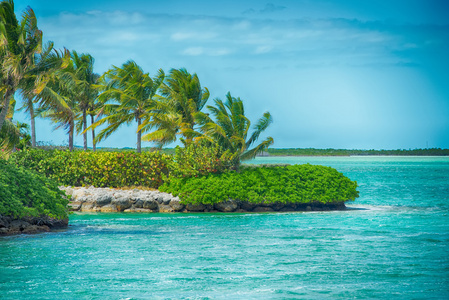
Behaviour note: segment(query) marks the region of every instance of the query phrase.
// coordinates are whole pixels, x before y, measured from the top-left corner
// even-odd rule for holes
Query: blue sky
[[[253,122],[266,111],[271,111],[274,121],[266,133],[276,139],[273,147],[282,148],[296,147],[374,149],[401,149],[433,147],[449,148],[449,2],[444,0],[373,0],[369,1],[347,0],[338,1],[316,0],[256,1],[172,1],[63,1],[27,0],[15,2],[17,15],[28,5],[34,9],[45,40],[52,40],[57,47],[90,54],[96,59],[95,71],[101,74],[113,65],[119,66],[131,58],[153,76],[158,69],[185,68],[192,73],[197,73],[203,86],[209,87],[212,98],[224,98],[227,92],[244,100],[247,114]],[[106,147],[135,147],[135,126],[125,127],[98,145]],[[65,133],[48,122],[39,119],[37,140],[67,145]],[[24,114],[16,114],[17,119],[29,122]],[[76,137],[75,144],[82,145],[82,137]]]

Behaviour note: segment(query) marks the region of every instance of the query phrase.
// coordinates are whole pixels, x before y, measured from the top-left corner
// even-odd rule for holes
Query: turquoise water
[[[449,299],[449,158],[407,157],[379,157],[299,158],[258,158],[253,163],[308,163],[332,166],[359,183],[360,198],[349,204],[350,210],[330,212],[243,214],[72,214],[69,229],[57,232],[0,238],[0,299],[296,299],[390,298],[395,299]]]

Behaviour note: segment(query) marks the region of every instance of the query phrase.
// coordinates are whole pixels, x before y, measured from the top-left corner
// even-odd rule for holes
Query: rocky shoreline
[[[71,196],[69,206],[69,210],[73,211],[88,212],[162,212],[166,213],[177,212],[270,212],[279,211],[283,212],[290,211],[318,211],[343,210],[347,208],[343,202],[329,204],[315,203],[302,204],[264,203],[256,204],[245,201],[231,200],[213,205],[195,204],[190,204],[184,205],[179,198],[172,195],[155,190],[140,190],[136,189],[128,190],[106,188],[84,187],[59,187]]]
[[[243,213],[250,212],[269,212],[308,211],[319,211],[342,210],[347,209],[343,202],[327,204],[317,203],[298,204],[292,203],[288,204],[278,203],[253,203],[245,201],[235,200],[230,200],[212,205],[196,204],[188,204],[184,205],[179,198],[167,193],[162,192],[155,190],[141,190],[135,189],[129,190],[106,188],[84,187],[60,187],[67,195],[71,196],[68,206],[70,211],[87,212],[144,212],[148,213],[153,212],[169,213],[178,212],[239,212]],[[0,215],[0,236],[5,235],[26,234],[43,232],[47,232],[53,229],[66,228],[68,225],[68,219],[58,220],[47,217],[43,218],[31,218],[27,217],[18,219]]]
[[[54,229],[66,228],[68,225],[68,219],[59,220],[47,217],[39,218],[33,218],[27,217],[16,219],[8,216],[4,216],[0,215],[0,236],[5,235],[28,234],[32,234],[42,232],[48,232]]]

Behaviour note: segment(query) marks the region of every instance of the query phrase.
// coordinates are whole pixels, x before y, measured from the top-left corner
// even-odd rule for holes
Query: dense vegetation
[[[216,98],[213,105],[207,105],[210,97],[210,91],[201,85],[197,74],[191,73],[184,68],[173,68],[167,74],[161,69],[152,77],[131,59],[118,66],[113,66],[102,75],[94,73],[94,59],[90,54],[66,50],[60,51],[53,49],[53,42],[43,46],[43,34],[37,25],[37,19],[33,10],[28,7],[19,21],[14,11],[14,2],[10,0],[1,0],[0,5],[0,146],[4,153],[15,148],[21,133],[13,121],[15,109],[14,94],[21,94],[22,109],[29,113],[31,124],[31,147],[37,146],[36,138],[35,117],[46,118],[67,131],[69,151],[74,149],[74,134],[82,134],[84,151],[87,151],[87,133],[91,132],[93,151],[96,151],[96,143],[105,139],[114,133],[124,124],[135,126],[137,152],[141,153],[141,141],[151,141],[159,147],[180,139],[185,146],[200,143],[206,143],[213,148],[219,147],[230,152],[230,156],[234,169],[238,169],[241,160],[252,158],[273,143],[273,138],[268,137],[260,143],[256,143],[261,134],[273,122],[270,113],[266,112],[251,127],[251,121],[246,117],[242,99],[227,93],[225,102]],[[95,131],[98,127],[102,128],[96,135]]]
[[[30,149],[14,153],[11,159],[17,165],[32,169],[56,181],[60,184],[74,186],[119,187],[141,186],[155,188],[180,196],[185,204],[192,203],[213,204],[230,199],[246,201],[254,203],[296,203],[305,204],[309,203],[332,204],[353,200],[358,197],[357,184],[330,167],[309,165],[277,166],[243,166],[239,172],[233,171],[233,162],[229,159],[230,151],[199,144],[199,146],[178,147],[174,156],[152,152],[137,153],[128,151],[121,152],[89,151],[74,151]]]
[[[94,73],[94,58],[88,54],[65,50],[59,51],[53,48],[53,42],[43,46],[42,39],[43,33],[38,29],[36,16],[31,8],[27,8],[20,21],[15,16],[13,0],[1,0],[0,5],[0,140],[1,154],[12,152],[25,137],[13,121],[15,109],[14,94],[21,94],[22,109],[29,113],[31,122],[31,148],[37,146],[34,122],[35,117],[47,118],[68,132],[68,147],[70,151],[54,150],[26,150],[13,154],[11,160],[18,166],[29,168],[63,185],[107,187],[141,186],[157,188],[165,181],[164,189],[183,195],[183,200],[211,203],[231,198],[257,202],[261,201],[306,203],[310,202],[329,203],[351,200],[357,197],[356,184],[334,170],[326,167],[304,166],[246,169],[239,173],[241,161],[252,158],[266,150],[274,141],[272,137],[267,137],[261,142],[257,141],[273,121],[270,112],[265,112],[254,124],[246,117],[243,100],[227,92],[225,100],[215,98],[212,105],[207,105],[210,97],[210,91],[201,85],[197,74],[188,72],[185,68],[172,69],[166,74],[161,68],[155,76],[151,76],[132,60],[111,68],[102,75]],[[108,152],[102,151],[96,152],[96,143],[110,137],[122,124],[135,125],[137,154],[129,151]],[[159,148],[179,139],[184,146],[177,148],[173,156],[152,152],[141,153],[141,141],[151,141]],[[12,168],[8,172],[2,173],[4,182],[15,182],[15,187],[11,191],[22,188],[23,181],[14,181]],[[44,188],[30,180],[29,197],[38,197]],[[83,151],[74,151],[74,134],[83,134]],[[87,151],[87,132],[92,136],[93,151]],[[38,213],[55,214],[40,204]],[[55,196],[47,198],[59,208],[60,201]],[[34,202],[26,202],[25,206],[33,206]],[[101,128],[100,132],[95,133],[96,128]]]
[[[159,187],[162,183],[164,175],[168,174],[168,165],[172,160],[170,156],[156,152],[146,152],[142,153],[128,152],[124,153],[120,152],[95,152],[52,150],[31,149],[23,151],[17,152],[13,155],[12,159],[18,166],[22,166],[36,171],[41,174],[56,181],[62,185],[81,186],[112,187],[137,186],[143,186],[153,188]]]
[[[172,178],[161,186],[160,190],[177,195],[186,203],[214,204],[231,199],[256,203],[298,203],[302,204],[313,203],[329,204],[353,200],[358,196],[357,183],[349,179],[334,169],[329,167],[306,164],[278,167],[243,168],[239,174],[235,171],[218,174],[210,174],[206,176],[178,178]]]
[[[68,200],[62,197],[64,193],[60,191],[57,185],[54,181],[36,173],[17,166],[4,160],[0,160],[0,215],[9,216],[16,218],[27,217],[49,217],[57,219],[66,219],[68,216],[67,208]]]
[[[271,156],[345,156],[368,155],[380,155],[415,156],[449,156],[449,149],[434,148],[428,149],[411,149],[407,150],[403,149],[393,150],[358,150],[336,149],[326,149],[304,148],[268,148],[265,153]]]

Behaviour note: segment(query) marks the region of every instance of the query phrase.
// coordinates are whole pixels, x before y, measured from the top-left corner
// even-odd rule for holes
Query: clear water
[[[449,299],[449,158],[409,157],[358,157],[326,158],[289,157],[285,158],[259,158],[251,163],[308,163],[332,166],[359,183],[360,198],[348,205],[352,210],[334,212],[222,214],[86,214],[71,214],[69,229],[58,232],[0,238],[0,299],[293,299],[297,298],[312,299],[384,298],[401,299]]]

